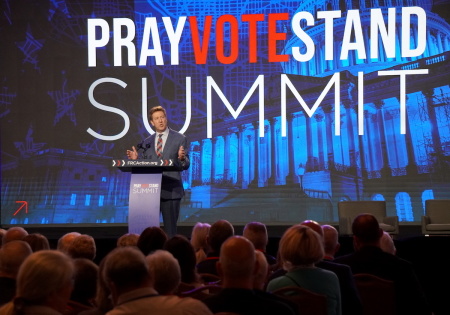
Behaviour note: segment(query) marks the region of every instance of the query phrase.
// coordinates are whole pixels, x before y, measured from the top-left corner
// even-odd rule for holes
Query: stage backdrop
[[[153,133],[147,117],[148,109],[159,104],[167,109],[170,127],[185,134],[189,140],[190,169],[182,174],[187,195],[182,202],[180,223],[211,222],[224,217],[235,224],[258,221],[271,225],[291,224],[306,219],[337,223],[337,203],[342,200],[386,200],[389,215],[398,215],[402,223],[420,222],[426,199],[450,198],[450,65],[450,1],[408,0],[316,0],[294,1],[205,0],[177,1],[109,0],[85,1],[6,0],[1,3],[0,37],[1,201],[1,224],[48,224],[127,223],[130,174],[112,167],[112,159],[125,159],[125,152]]]

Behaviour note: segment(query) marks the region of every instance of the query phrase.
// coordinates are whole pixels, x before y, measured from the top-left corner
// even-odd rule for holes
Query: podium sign
[[[116,167],[125,172],[131,172],[129,199],[128,226],[128,232],[139,234],[146,228],[150,226],[160,226],[160,202],[161,188],[162,172],[166,170],[176,170],[177,167],[172,160],[112,160],[112,166]]]

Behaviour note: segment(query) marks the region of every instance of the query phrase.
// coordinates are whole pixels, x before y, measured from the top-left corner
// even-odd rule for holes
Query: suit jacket
[[[180,199],[185,195],[180,172],[189,168],[190,164],[189,158],[187,153],[184,161],[178,160],[178,151],[181,146],[183,146],[186,152],[189,150],[188,141],[184,135],[169,128],[169,133],[166,141],[161,159],[171,159],[178,162],[178,169],[175,171],[164,171],[162,174],[161,195],[161,199]],[[160,160],[156,153],[155,140],[157,133],[155,133],[143,141],[143,147],[147,148],[146,151],[141,153],[139,157],[154,160]]]

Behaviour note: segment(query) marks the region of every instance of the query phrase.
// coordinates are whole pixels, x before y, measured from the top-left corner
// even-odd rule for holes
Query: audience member
[[[79,314],[81,311],[93,308],[96,291],[98,272],[98,267],[92,260],[84,258],[78,258],[73,260],[74,264],[74,273],[73,290],[71,294],[70,300],[68,303],[68,310],[64,313],[72,315]]]
[[[380,248],[385,252],[389,253],[393,255],[396,255],[396,248],[393,240],[390,234],[384,231],[383,230],[383,234],[380,240]]]
[[[85,258],[90,260],[94,260],[96,253],[96,244],[94,239],[91,235],[83,234],[74,238],[72,242],[69,245],[67,251],[68,255],[74,259],[79,258]]]
[[[168,238],[167,234],[159,227],[146,227],[142,232],[139,237],[137,242],[137,246],[145,256],[146,256],[152,252],[159,249],[163,249],[163,247]]]
[[[202,285],[202,283],[196,269],[196,258],[194,248],[190,242],[185,236],[181,235],[176,235],[168,240],[164,245],[164,249],[171,253],[177,260],[180,267],[181,273],[181,280],[182,286],[179,288],[184,291],[198,287]]]
[[[234,235],[234,227],[229,221],[225,220],[219,220],[213,223],[208,233],[207,242],[210,248],[211,252],[207,256],[205,260],[197,264],[197,271],[200,273],[204,273],[218,275],[216,267],[216,263],[218,262],[219,258],[221,245],[230,237]]]
[[[271,280],[268,284],[267,289],[270,293],[282,287],[293,286],[299,286],[308,290],[327,296],[327,307],[329,315],[336,314],[341,314],[341,296],[338,278],[335,273],[321,268],[317,268],[315,264],[321,261],[324,255],[323,242],[319,234],[306,225],[298,224],[289,228],[283,235],[280,241],[279,247],[280,257],[284,267],[287,272],[286,274]]]
[[[327,241],[325,241],[324,231],[322,226],[314,220],[304,220],[301,224],[309,227],[318,234],[322,240],[324,248],[324,259],[314,264],[318,267],[335,273],[339,280],[339,284],[341,295],[341,306],[343,314],[354,315],[361,315],[363,311],[362,304],[351,269],[346,265],[340,264],[333,262],[329,259],[325,259],[325,257],[330,257],[325,250],[325,246],[331,247],[335,249],[340,248],[336,244],[338,237],[337,230],[331,226],[326,227],[327,233]]]
[[[355,252],[335,259],[336,262],[349,265],[351,267],[353,274],[366,273],[372,274],[384,279],[393,281],[395,287],[397,306],[397,314],[431,314],[426,300],[420,284],[411,263],[383,251],[380,247],[380,240],[383,233],[376,218],[371,214],[360,214],[354,220],[352,224],[353,242]]]
[[[39,233],[31,233],[24,237],[23,241],[27,242],[30,246],[33,252],[35,252],[41,250],[49,250],[50,248],[49,242],[46,236],[43,235]]]
[[[112,309],[113,305],[111,297],[111,292],[108,285],[103,277],[101,276],[103,272],[105,264],[106,259],[102,259],[99,264],[96,287],[96,292],[94,302],[94,308],[80,312],[79,315],[104,315]]]
[[[335,256],[339,250],[340,249],[339,236],[338,231],[333,226],[329,225],[322,225],[323,234],[324,250],[325,254],[324,259],[329,261],[334,260]]]
[[[81,235],[80,233],[76,232],[70,232],[65,234],[58,239],[57,246],[57,250],[67,254],[70,243],[77,237]]]
[[[191,237],[191,244],[193,245],[196,255],[196,262],[197,264],[202,261],[205,260],[209,251],[209,247],[207,243],[207,237],[211,224],[198,222],[194,226],[192,230]]]
[[[31,254],[26,258],[19,270],[17,278],[17,284],[16,295],[14,300],[4,305],[0,310],[0,314],[53,314],[55,315],[64,313],[68,301],[72,290],[72,281],[74,273],[73,261],[65,254],[55,250],[42,250]]]
[[[141,251],[132,247],[117,247],[108,254],[105,258],[105,265],[101,275],[109,286],[114,306],[114,308],[106,314],[110,315],[147,314],[164,315],[169,314],[173,315],[184,314],[211,314],[207,307],[200,301],[189,297],[181,298],[175,295],[169,295],[165,296],[159,295],[152,285],[153,281],[149,272],[148,265],[145,257]]]
[[[126,233],[118,238],[117,243],[117,247],[130,246],[137,246],[137,243],[139,238],[139,234],[133,233]]]
[[[292,314],[296,314],[287,304],[270,299],[266,299],[258,295],[254,291],[254,280],[257,269],[255,249],[252,243],[246,238],[239,236],[232,236],[225,241],[221,247],[220,258],[217,264],[217,268],[222,280],[223,290],[219,293],[203,300],[213,313],[224,312],[230,312],[243,315],[250,314]]]
[[[176,258],[169,252],[165,250],[156,250],[147,256],[146,260],[148,264],[150,274],[153,279],[153,287],[159,294],[164,295],[170,295],[175,293],[181,281],[181,274],[180,267]]]
[[[14,240],[23,240],[28,234],[28,233],[24,228],[20,227],[12,227],[8,229],[7,229],[2,239],[2,245]]]
[[[22,264],[27,257],[33,253],[28,243],[23,241],[15,240],[7,243],[0,248],[0,306],[12,300],[15,295],[16,287],[16,280],[19,269]]]
[[[276,258],[266,252],[266,248],[268,243],[268,235],[266,225],[260,222],[251,222],[246,224],[243,230],[243,236],[251,241],[255,247],[255,249],[260,251],[265,255],[268,265],[272,266],[276,264]]]

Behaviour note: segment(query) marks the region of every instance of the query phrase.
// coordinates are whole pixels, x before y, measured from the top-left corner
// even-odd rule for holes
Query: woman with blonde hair
[[[73,287],[74,266],[71,258],[59,251],[53,250],[42,250],[29,255],[21,266],[17,277],[16,288],[16,295],[13,301],[6,304],[0,309],[0,314],[44,314],[53,315],[62,314],[65,312]]]
[[[267,291],[272,292],[278,289],[290,286],[298,286],[313,292],[327,296],[327,307],[329,315],[341,315],[341,299],[339,283],[337,276],[333,272],[316,267],[315,264],[322,260],[324,256],[323,242],[318,233],[314,231],[308,226],[298,224],[291,227],[285,232],[280,241],[279,248],[279,254],[283,267],[288,272],[284,275],[273,279],[268,283]]]
[[[202,261],[205,260],[209,251],[209,247],[207,242],[207,238],[211,225],[207,223],[197,222],[193,228],[191,235],[191,243],[194,248],[196,256],[196,262],[197,264]]]

